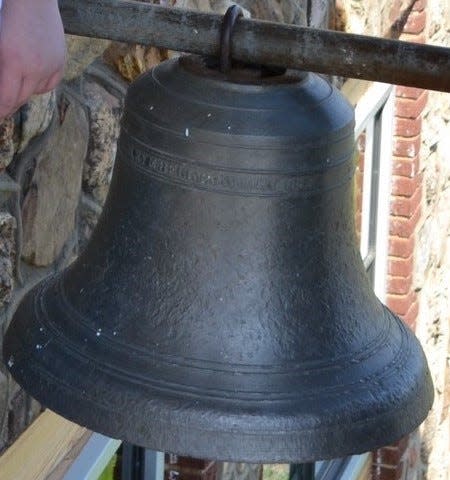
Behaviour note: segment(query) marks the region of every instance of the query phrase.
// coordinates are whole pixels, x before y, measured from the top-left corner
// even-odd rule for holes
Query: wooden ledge
[[[0,480],[44,480],[62,478],[66,470],[71,464],[91,435],[90,431],[71,422],[48,410],[42,413],[0,458]]]

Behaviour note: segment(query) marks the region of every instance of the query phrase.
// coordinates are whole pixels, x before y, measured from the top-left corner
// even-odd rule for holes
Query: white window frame
[[[386,283],[388,256],[389,223],[392,167],[392,151],[394,104],[393,86],[382,83],[374,83],[364,95],[355,107],[355,139],[366,130],[366,146],[364,162],[361,236],[360,251],[367,269],[369,262],[374,261],[374,272],[373,279],[374,291],[380,300],[384,301],[386,297]],[[371,208],[376,210],[376,230],[371,232]],[[374,155],[378,155],[377,168],[377,173],[372,170]],[[376,184],[377,192],[373,192],[374,182],[374,173],[376,173]],[[378,204],[373,206],[374,198]],[[374,141],[378,140],[378,145],[374,145]],[[376,133],[376,122],[378,128]]]

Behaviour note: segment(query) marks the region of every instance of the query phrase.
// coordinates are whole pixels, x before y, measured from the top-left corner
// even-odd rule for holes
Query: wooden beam
[[[88,430],[64,419],[51,411],[47,410],[40,415],[17,440],[0,458],[0,480],[46,480],[53,472],[64,471],[62,467],[74,448],[80,450],[80,444],[88,440],[89,434]]]
[[[234,29],[232,41],[233,58],[240,61],[275,66],[301,69],[353,78],[446,91],[450,92],[450,48],[418,44],[389,39],[385,39],[248,19],[239,19]],[[59,5],[67,33],[149,45],[199,54],[219,56],[222,15],[170,8],[129,0],[60,0]]]

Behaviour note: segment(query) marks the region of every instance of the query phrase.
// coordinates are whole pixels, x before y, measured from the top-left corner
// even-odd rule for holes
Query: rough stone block
[[[444,211],[440,215],[435,214],[427,218],[418,232],[417,239],[417,246],[415,254],[415,283],[421,287],[426,281],[427,277],[431,275],[435,269],[439,268],[443,259],[445,258],[447,242],[447,236],[443,233],[449,231],[449,224],[450,224],[448,211]]]
[[[0,370],[0,422],[3,416],[8,410],[9,405],[8,398],[9,398],[8,393],[8,380],[6,375]],[[6,445],[7,439],[7,429],[5,428],[2,429],[3,425],[0,425],[0,453]]]
[[[83,174],[83,188],[85,192],[89,193],[102,205],[107,194],[116,152],[116,145],[119,132],[119,122],[122,111],[121,100],[112,95],[101,86],[94,82],[86,82],[84,90],[85,105],[89,116],[90,130],[88,154],[84,165]]]
[[[211,10],[211,1],[209,0],[173,0],[172,5],[179,8],[184,8],[194,10],[199,10],[206,11]]]
[[[0,170],[0,208],[6,205],[11,196],[20,192],[20,187],[17,182],[14,181],[6,172]]]
[[[88,65],[90,64],[107,49],[111,42],[107,40],[73,36],[71,35],[66,35],[67,53],[67,59],[64,76],[64,80],[71,80],[81,75]]]
[[[101,206],[98,204],[91,198],[87,195],[83,194],[79,207],[78,224],[78,245],[80,252],[84,249],[96,225],[101,212]]]
[[[59,125],[55,125],[51,136],[37,157],[37,164],[30,187],[24,199],[22,211],[23,221],[23,238],[22,255],[25,260],[36,266],[45,266],[50,264],[58,257],[65,243],[75,228],[75,216],[80,194],[83,163],[87,152],[88,134],[88,122],[83,109],[76,101],[68,100],[63,122]]]
[[[18,151],[21,152],[26,148],[31,140],[37,136],[42,134],[49,126],[54,114],[56,106],[56,95],[54,91],[41,95],[34,95],[20,110],[21,115],[19,139],[18,144]]]
[[[252,0],[240,0],[239,4],[249,12],[253,18],[272,21],[302,25],[306,25],[306,2],[303,0],[302,1],[288,0],[281,1],[263,0],[256,2]],[[322,0],[321,0],[315,3],[322,5],[327,2]],[[215,2],[215,10],[219,11],[217,4],[220,2]],[[319,10],[319,5],[314,9],[315,13]],[[327,10],[325,8],[322,12]]]
[[[8,416],[8,427],[7,440],[8,444],[13,443],[24,430],[27,425],[28,416],[27,407],[27,395],[23,390],[19,390],[16,395],[15,394],[11,400],[10,409]]]
[[[6,212],[0,212],[0,307],[10,300],[14,282],[15,245],[16,220],[13,216]]]
[[[112,66],[129,82],[134,81],[139,75],[168,58],[168,54],[167,50],[141,45],[132,45],[115,42],[105,51],[104,58],[105,62]]]
[[[14,143],[13,139],[14,131],[14,121],[13,117],[9,117],[0,122],[0,171],[4,169],[9,165],[13,158],[14,154]]]

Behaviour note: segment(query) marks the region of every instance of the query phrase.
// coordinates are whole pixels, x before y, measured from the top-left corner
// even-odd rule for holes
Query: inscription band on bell
[[[212,191],[225,194],[234,194],[242,196],[261,196],[266,197],[308,195],[336,188],[351,180],[354,172],[354,165],[351,156],[334,167],[322,172],[299,174],[285,173],[287,174],[259,171],[246,171],[220,168],[202,163],[194,164],[156,150],[145,147],[139,142],[129,137],[120,143],[118,148],[122,153],[121,159],[126,159],[143,173],[164,182],[190,188]]]

